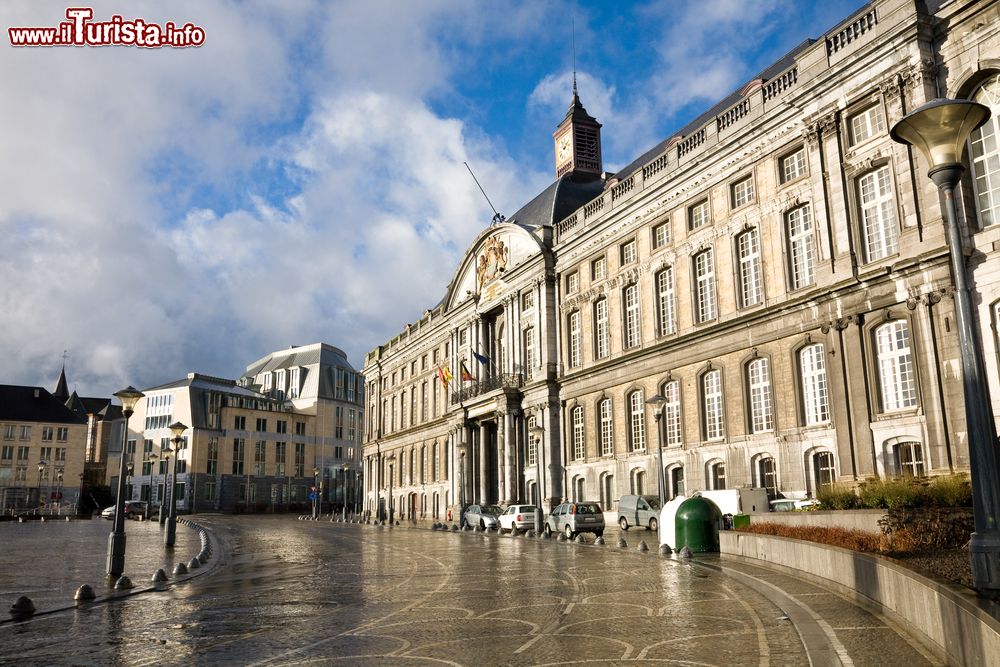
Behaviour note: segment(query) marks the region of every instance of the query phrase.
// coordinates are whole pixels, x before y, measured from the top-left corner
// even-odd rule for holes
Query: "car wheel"
[[[130,512],[128,513],[127,514],[127,518],[131,520],[135,518],[136,514],[134,512]]]
[[[485,531],[486,530],[486,526],[485,521],[481,519],[480,524],[480,528]]]
[[[657,531],[658,527],[658,523],[656,518],[651,518],[649,524],[649,530],[655,532]]]
[[[546,523],[544,527],[544,532],[546,536],[551,536],[552,532],[550,525]]]
[[[565,535],[568,540],[572,540],[574,537],[574,533],[570,525],[568,523],[565,527],[564,531]]]
[[[619,520],[619,525],[622,531],[627,531],[629,527],[628,523],[625,517],[621,517]]]
[[[595,531],[595,538],[599,538],[603,536],[603,530],[599,530]]]

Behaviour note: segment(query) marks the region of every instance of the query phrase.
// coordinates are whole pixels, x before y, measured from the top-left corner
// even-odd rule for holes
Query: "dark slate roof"
[[[564,175],[554,182],[509,218],[508,222],[530,227],[549,226],[563,219],[587,203],[600,196],[605,185],[601,179],[593,176],[579,176],[571,173]]]
[[[111,398],[80,397],[75,390],[65,403],[68,408],[81,417],[85,419],[92,414],[99,415],[111,402]]]
[[[777,61],[749,80],[709,109],[645,153],[615,174],[616,179],[623,180],[663,153],[667,146],[674,137],[686,137],[699,129],[717,116],[738,103],[744,96],[739,93],[751,82],[759,79],[765,82],[790,68],[795,63],[795,57],[811,45],[817,41],[813,39],[806,39]]]
[[[74,414],[65,404],[43,388],[26,386],[0,385],[0,420],[9,421],[74,424],[85,423],[83,419]]]

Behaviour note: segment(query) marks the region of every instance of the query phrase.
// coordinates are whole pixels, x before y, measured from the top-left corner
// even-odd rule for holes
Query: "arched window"
[[[614,454],[613,435],[613,421],[612,402],[611,398],[604,398],[598,403],[599,417],[599,432],[601,456],[610,456]]]
[[[667,267],[656,273],[657,305],[657,319],[658,335],[663,336],[674,333],[676,329],[674,277],[672,267]]]
[[[726,470],[724,462],[717,460],[708,463],[708,485],[711,490],[722,490],[726,488]]]
[[[533,414],[526,419],[526,430],[528,435],[527,439],[528,441],[526,449],[526,465],[531,466],[536,465],[539,438],[532,434],[532,430],[536,425],[536,419]]]
[[[800,350],[799,355],[800,378],[803,401],[804,420],[806,425],[814,425],[829,421],[829,401],[825,361],[825,349],[823,344],[809,344]]]
[[[832,486],[836,481],[836,472],[833,454],[827,451],[819,451],[813,457],[813,469],[815,482],[817,490]]]
[[[667,477],[669,488],[668,498],[673,498],[680,495],[684,495],[685,491],[684,476],[684,470],[683,465],[679,465],[668,466],[666,478]]]
[[[582,338],[581,315],[578,310],[570,313],[568,320],[568,364],[570,368],[580,367],[581,363],[581,348]]]
[[[769,362],[768,358],[757,358],[748,363],[746,368],[747,378],[746,378],[750,403],[750,425],[752,433],[758,433],[772,431],[774,427],[773,418],[773,410]]]
[[[919,442],[910,441],[896,444],[893,447],[893,453],[897,474],[902,477],[921,477],[925,476],[925,465],[923,457],[922,447]]]
[[[644,470],[640,469],[633,469],[631,476],[631,493],[635,495],[644,495],[646,492],[646,474]]]
[[[634,283],[624,287],[622,294],[623,314],[624,318],[623,325],[623,348],[626,349],[638,346],[640,342],[640,315],[639,294],[638,285]]]
[[[573,479],[573,489],[574,493],[573,502],[581,502],[586,499],[585,492],[585,479],[583,476],[579,476]]]
[[[878,327],[875,332],[882,407],[883,411],[888,412],[909,408],[917,405],[916,381],[912,357],[909,332],[907,322],[903,320],[893,320]]]
[[[711,247],[695,255],[693,260],[694,264],[696,303],[695,321],[699,323],[707,322],[715,319],[717,315],[714,256]]]
[[[663,384],[663,395],[666,400],[663,406],[665,438],[666,445],[668,446],[681,444],[681,413],[680,382],[676,379]]]
[[[974,131],[970,137],[970,152],[973,180],[980,222],[983,227],[997,224],[1000,220],[1000,73],[989,78],[973,96],[974,100],[989,107],[992,113],[988,121],[980,128]]]
[[[572,430],[573,456],[574,460],[582,462],[585,458],[585,439],[584,416],[584,411],[582,406],[576,406],[571,411]]]
[[[595,358],[600,359],[608,357],[610,352],[610,336],[609,321],[608,302],[607,298],[600,298],[593,304],[594,316],[595,354]]]
[[[629,394],[628,398],[629,420],[629,451],[640,451],[645,450],[645,426],[644,393],[640,388]]]
[[[777,467],[774,458],[768,454],[757,456],[755,463],[755,470],[757,486],[766,490],[769,499],[777,498],[778,487]]]
[[[617,500],[615,492],[614,481],[614,475],[610,473],[603,473],[600,478],[600,502],[603,509],[607,510],[611,510],[614,504]]]

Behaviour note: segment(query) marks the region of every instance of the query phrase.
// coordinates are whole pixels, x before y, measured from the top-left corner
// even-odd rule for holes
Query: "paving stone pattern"
[[[0,663],[41,664],[253,664],[518,665],[592,662],[599,664],[806,665],[810,659],[798,630],[772,598],[784,590],[813,610],[833,635],[843,665],[933,665],[934,659],[915,642],[877,616],[808,582],[737,562],[733,577],[722,571],[634,550],[562,542],[489,534],[304,521],[285,516],[228,517],[199,515],[198,522],[215,531],[224,546],[215,572],[170,589],[0,627]],[[745,582],[752,580],[769,589],[771,598]]]

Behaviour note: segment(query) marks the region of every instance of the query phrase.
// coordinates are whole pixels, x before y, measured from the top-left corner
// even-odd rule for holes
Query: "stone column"
[[[489,434],[486,422],[480,421],[478,427],[478,445],[477,449],[478,453],[479,483],[479,499],[480,503],[485,504],[490,502],[489,475]]]
[[[514,420],[510,413],[503,413],[504,450],[504,470],[505,476],[504,503],[511,504],[517,501],[517,481],[515,471],[515,460],[516,438],[514,431]]]

